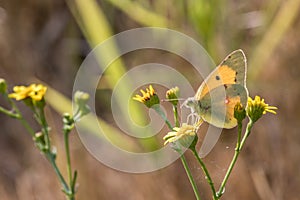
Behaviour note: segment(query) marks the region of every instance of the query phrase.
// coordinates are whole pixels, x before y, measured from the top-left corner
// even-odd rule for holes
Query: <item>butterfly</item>
[[[247,106],[248,92],[246,86],[246,75],[247,67],[246,58],[244,52],[239,49],[229,54],[209,75],[203,82],[198,89],[194,97],[190,97],[182,104],[191,109],[191,114],[196,115],[197,121],[205,121],[217,127],[230,129],[237,125],[237,121],[234,117],[234,106],[238,103],[245,107]]]

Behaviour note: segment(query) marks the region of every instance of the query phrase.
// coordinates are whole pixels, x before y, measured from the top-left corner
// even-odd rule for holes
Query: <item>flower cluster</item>
[[[28,98],[30,98],[35,101],[41,101],[43,98],[48,88],[41,84],[32,84],[28,86],[15,86],[13,89],[14,93],[9,94],[9,97],[12,98],[16,99],[17,101],[22,100]]]

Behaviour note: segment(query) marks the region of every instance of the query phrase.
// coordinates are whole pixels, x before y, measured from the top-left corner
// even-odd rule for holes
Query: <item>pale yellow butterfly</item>
[[[203,120],[217,127],[222,128],[227,128],[227,129],[235,127],[237,125],[237,121],[234,117],[234,107],[238,102],[246,107],[248,96],[248,92],[246,86],[246,75],[247,67],[245,53],[241,50],[236,50],[230,54],[217,66],[215,70],[210,73],[210,74],[199,87],[194,97],[191,97],[186,100],[184,104],[192,110],[192,114],[196,114],[198,119],[196,120]]]

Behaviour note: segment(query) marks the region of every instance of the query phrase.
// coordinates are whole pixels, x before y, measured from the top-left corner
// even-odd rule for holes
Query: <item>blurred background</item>
[[[51,138],[58,151],[58,165],[64,170],[65,161],[61,128],[61,115],[71,104],[65,99],[70,99],[75,76],[83,60],[92,48],[112,35],[135,28],[150,26],[171,28],[186,34],[202,44],[217,64],[227,55],[235,49],[243,49],[248,59],[248,74],[247,85],[251,96],[259,95],[265,98],[267,103],[278,107],[277,115],[266,114],[255,126],[240,156],[227,185],[223,199],[241,199],[245,200],[260,199],[299,199],[300,173],[300,136],[299,132],[300,108],[297,104],[300,97],[300,36],[300,0],[259,0],[247,1],[227,0],[223,1],[189,0],[185,1],[125,0],[45,0],[41,1],[33,0],[0,0],[0,77],[7,80],[10,91],[14,85],[42,82],[49,86],[46,113],[52,130]],[[191,186],[180,161],[155,172],[143,174],[130,174],[117,171],[103,165],[90,155],[81,142],[75,130],[71,136],[72,166],[79,171],[77,199],[175,199],[195,199]],[[19,122],[0,113],[1,128],[0,133],[0,198],[4,200],[25,199],[64,199],[59,183],[50,165],[34,146],[30,135],[26,133]],[[162,63],[180,70],[185,76],[193,76],[192,67],[172,55],[156,51],[145,50],[135,52],[122,58],[122,65],[118,65],[117,73],[107,73],[95,99],[101,101],[97,106],[97,112],[101,112],[101,118],[111,126],[115,126],[111,117],[109,100],[115,80],[137,64],[152,62]],[[233,155],[236,138],[236,130],[225,130],[214,149],[204,160],[211,172],[217,188]],[[203,199],[211,199],[211,193],[199,167],[189,151],[186,155]],[[20,107],[33,126],[37,128],[30,112],[20,103]],[[196,90],[202,81],[195,76],[191,83]],[[163,134],[154,139],[161,147]],[[165,88],[158,87],[158,93],[164,95]],[[7,106],[4,101],[0,100],[1,106]]]

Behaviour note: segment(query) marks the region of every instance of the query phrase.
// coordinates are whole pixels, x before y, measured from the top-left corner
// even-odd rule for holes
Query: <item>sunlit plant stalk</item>
[[[54,170],[62,186],[62,190],[65,194],[68,200],[75,200],[75,188],[77,176],[77,171],[75,171],[73,177],[72,175],[71,160],[69,144],[69,135],[70,131],[74,128],[75,119],[78,120],[85,115],[89,113],[89,108],[86,103],[89,97],[88,94],[81,92],[75,92],[75,106],[77,106],[77,111],[73,119],[69,114],[65,114],[63,120],[64,124],[63,129],[64,137],[65,151],[67,159],[67,169],[69,181],[69,185],[65,180],[61,172],[56,163],[56,152],[52,145],[50,140],[49,133],[50,127],[49,127],[45,116],[44,109],[46,103],[44,98],[47,88],[40,84],[32,84],[28,87],[24,86],[14,86],[14,93],[8,94],[5,80],[0,79],[0,94],[7,100],[11,107],[11,110],[8,110],[0,106],[0,112],[4,113],[10,117],[20,120],[22,124],[30,134],[32,136],[36,146],[45,156],[50,163]],[[14,102],[10,98],[14,98],[17,100],[21,100],[33,111],[35,119],[41,127],[41,131],[36,133],[35,132],[24,118],[22,114]]]

